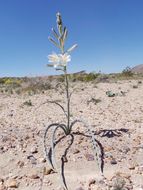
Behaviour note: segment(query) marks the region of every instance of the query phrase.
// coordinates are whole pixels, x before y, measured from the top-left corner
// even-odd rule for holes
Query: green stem
[[[68,128],[67,132],[69,135],[70,131],[70,103],[69,90],[69,85],[67,73],[67,68],[66,67],[64,68],[65,78],[66,92],[67,106],[67,130]]]
[[[67,135],[70,134],[71,129],[70,128],[70,101],[69,88],[69,84],[67,72],[67,67],[66,66],[64,67],[65,81],[66,94],[67,104]],[[62,54],[64,54],[64,45],[60,45]]]

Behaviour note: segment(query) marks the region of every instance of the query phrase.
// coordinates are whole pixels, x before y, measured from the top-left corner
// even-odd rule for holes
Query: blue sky
[[[72,61],[69,65],[69,72],[77,72],[81,70],[101,72],[109,73],[122,71],[127,66],[133,67],[133,66],[143,63],[143,0],[0,0],[0,76],[32,76],[58,74],[51,68],[45,67],[48,62],[47,55],[56,50],[52,44],[48,40],[48,36],[50,35],[52,26],[56,28],[56,19],[55,14],[59,11],[62,15],[64,24],[66,25],[69,31],[69,35],[67,43],[67,47],[77,42],[78,47],[72,54]]]

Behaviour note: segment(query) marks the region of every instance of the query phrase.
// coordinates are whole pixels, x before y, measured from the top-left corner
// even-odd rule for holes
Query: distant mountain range
[[[143,64],[139,64],[141,65],[138,65],[132,68],[131,71],[134,73],[143,73]]]

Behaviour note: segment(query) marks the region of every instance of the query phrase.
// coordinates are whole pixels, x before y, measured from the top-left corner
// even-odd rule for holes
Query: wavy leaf
[[[56,162],[56,158],[54,149],[56,144],[55,145],[55,140],[56,132],[60,127],[65,133],[65,128],[61,125],[60,124],[57,126],[55,126],[52,136],[51,146],[52,156],[52,162],[54,166],[54,167],[56,170],[57,171],[58,171],[58,167]],[[62,171],[59,172],[62,184],[62,185],[64,188],[64,189],[68,190],[67,186],[64,179],[62,175]]]

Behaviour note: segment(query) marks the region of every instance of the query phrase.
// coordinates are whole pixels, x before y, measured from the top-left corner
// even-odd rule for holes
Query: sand
[[[97,162],[93,156],[93,151],[90,137],[87,137],[88,133],[87,129],[81,124],[76,124],[72,131],[75,132],[73,144],[70,147],[66,156],[66,161],[64,165],[64,176],[69,190],[102,190],[115,189],[116,183],[120,185],[125,182],[124,189],[130,189],[139,190],[143,189],[143,83],[138,84],[136,80],[118,81],[114,83],[100,83],[96,84],[92,83],[73,83],[76,89],[71,99],[71,121],[75,118],[81,118],[87,121],[90,125],[97,141],[100,142],[103,149],[103,159],[104,163],[103,172],[105,178],[101,177]],[[49,171],[50,167],[46,159],[43,142],[43,138],[46,127],[52,123],[66,123],[66,120],[60,108],[55,105],[48,103],[44,103],[48,100],[56,100],[64,105],[65,95],[60,93],[60,89],[55,90],[51,89],[43,93],[30,96],[28,95],[14,95],[0,94],[0,190],[4,189],[33,190],[62,190],[61,181],[58,173],[53,172],[43,175],[44,168]],[[71,136],[68,136],[56,145],[56,157],[58,170],[61,166],[61,157],[71,141]],[[106,91],[112,91],[116,95],[113,97],[108,97]],[[32,106],[24,105],[24,102],[31,100]],[[51,130],[47,138],[47,148],[51,137]],[[63,132],[59,131],[57,138],[63,137]],[[98,103],[93,102],[96,99],[101,99]],[[82,135],[75,133],[81,131]],[[132,87],[137,84],[137,88]],[[121,91],[125,93],[123,95]]]

